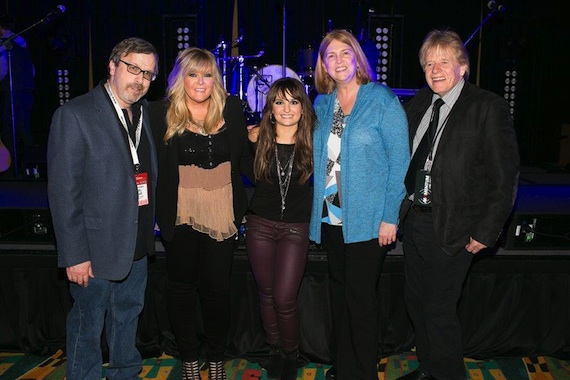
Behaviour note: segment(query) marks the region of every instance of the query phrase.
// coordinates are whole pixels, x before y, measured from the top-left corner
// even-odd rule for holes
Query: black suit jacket
[[[158,151],[159,171],[156,196],[156,213],[157,221],[162,236],[167,242],[173,238],[177,209],[179,177],[178,166],[178,139],[175,135],[168,144],[164,143],[163,138],[166,131],[165,117],[168,106],[168,101],[150,102],[149,110],[155,143]],[[234,223],[239,226],[246,211],[248,201],[241,173],[253,180],[253,160],[249,148],[247,137],[247,130],[241,100],[236,97],[228,97],[224,111],[225,124],[228,129],[230,136],[231,168],[231,177],[233,193]]]
[[[102,279],[120,280],[126,277],[131,269],[137,240],[138,222],[138,192],[134,178],[133,163],[129,148],[125,142],[124,131],[103,85],[99,84],[91,92],[73,99],[56,110],[50,128],[47,157],[48,169],[48,193],[51,213],[56,236],[59,267],[68,267],[90,260],[94,276]],[[143,99],[143,134],[149,140],[151,152],[151,168],[149,178],[149,196],[153,199],[156,182],[157,163],[146,104]],[[144,227],[148,253],[155,254],[154,221],[150,217]]]
[[[449,115],[449,119],[442,134],[432,167],[432,214],[436,236],[441,247],[448,255],[454,255],[469,242],[470,237],[490,247],[495,244],[514,203],[518,183],[519,165],[518,147],[512,118],[505,100],[493,93],[479,88],[466,81],[464,87]],[[431,104],[433,93],[427,86],[405,105],[410,131],[410,146],[423,116]]]

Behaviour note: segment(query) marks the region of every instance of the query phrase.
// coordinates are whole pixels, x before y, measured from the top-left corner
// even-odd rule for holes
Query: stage
[[[478,359],[545,355],[570,359],[570,183],[568,174],[522,173],[519,195],[511,220],[507,223],[500,247],[477,256],[466,282],[458,308],[462,323],[465,349],[464,356]],[[65,347],[65,316],[72,302],[63,270],[57,269],[56,250],[47,201],[45,181],[0,181],[0,351],[18,351],[47,355]],[[328,297],[326,254],[314,243],[310,248],[309,259],[299,296],[301,316],[301,351],[309,361],[325,363],[330,361],[328,346],[331,321]],[[259,314],[257,293],[243,243],[237,241],[232,274],[232,320],[228,341],[228,356],[254,359],[267,351]],[[411,350],[413,346],[413,331],[407,318],[403,301],[403,255],[399,241],[393,247],[386,260],[378,289],[381,300],[379,344],[379,355],[383,357]],[[145,308],[140,320],[137,344],[145,357],[158,356],[164,352],[175,356],[177,352],[166,310],[166,292],[167,286],[164,251],[157,236],[157,254],[150,262]]]

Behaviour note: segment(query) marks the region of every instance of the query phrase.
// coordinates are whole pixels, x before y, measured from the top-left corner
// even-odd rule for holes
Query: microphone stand
[[[227,89],[227,44],[220,35],[220,41],[217,46],[213,49],[216,60],[219,68],[220,68],[222,76],[222,80],[224,89]],[[222,50],[222,56],[220,59],[220,50]]]
[[[264,53],[263,49],[256,55],[240,55],[236,57],[231,57],[227,60],[233,61],[237,61],[239,65],[239,73],[238,71],[239,79],[238,77],[239,83],[239,95],[240,99],[244,99],[244,71],[243,69],[245,60],[250,59],[257,58],[261,57]]]
[[[495,14],[497,10],[495,9],[493,9],[486,17],[477,27],[466,41],[465,40],[464,46],[467,46],[470,41],[475,35],[490,18]]]
[[[243,36],[231,42],[231,46],[228,46],[224,39],[220,35],[220,41],[216,47],[211,50],[215,56],[217,64],[220,69],[222,77],[223,86],[227,91],[227,62],[234,60],[235,57],[227,57],[227,51],[228,47],[233,48],[239,45]],[[220,49],[222,51],[222,55],[220,58]]]
[[[18,140],[15,120],[14,103],[13,73],[12,66],[12,52],[13,46],[12,41],[19,36],[41,24],[48,22],[48,18],[46,17],[31,25],[19,32],[12,35],[1,42],[7,52],[8,72],[10,99],[11,121],[13,151],[12,154],[13,155],[12,160],[14,167],[14,175],[17,179],[19,175],[19,162],[17,142]]]
[[[485,17],[473,32],[468,39],[464,43],[465,48],[478,31],[480,35],[479,37],[478,54],[477,70],[477,74],[476,85],[480,86],[479,85],[479,78],[481,59],[481,48],[482,42],[481,33],[481,29],[486,22],[497,12],[497,8],[493,7],[486,17]],[[483,14],[483,7],[482,5],[481,14],[481,18]]]

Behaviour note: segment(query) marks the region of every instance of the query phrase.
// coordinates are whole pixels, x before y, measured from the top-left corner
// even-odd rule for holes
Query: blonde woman
[[[249,151],[246,126],[240,99],[226,96],[214,55],[206,50],[193,47],[180,52],[168,78],[167,101],[151,104],[151,116],[159,159],[159,180],[157,186],[157,221],[165,245],[168,280],[168,310],[183,366],[183,379],[200,380],[198,368],[197,300],[200,302],[205,335],[204,347],[209,365],[209,379],[214,380],[226,379],[223,363],[230,316],[229,304],[230,274],[236,234],[247,207],[247,199],[241,173],[252,175],[252,161]]]

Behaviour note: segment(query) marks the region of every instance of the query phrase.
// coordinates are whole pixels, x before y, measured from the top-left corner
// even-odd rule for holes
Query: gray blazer
[[[131,155],[123,135],[122,127],[101,83],[91,92],[73,99],[56,110],[52,120],[48,142],[48,196],[57,245],[59,267],[67,267],[91,260],[94,277],[116,281],[125,278],[130,271],[135,251],[138,226],[138,197],[133,172]],[[157,160],[145,101],[144,103],[142,132],[151,145],[151,176],[149,180],[150,196],[154,198],[157,172]],[[147,243],[150,255],[154,253],[153,222],[144,227],[148,232]]]

